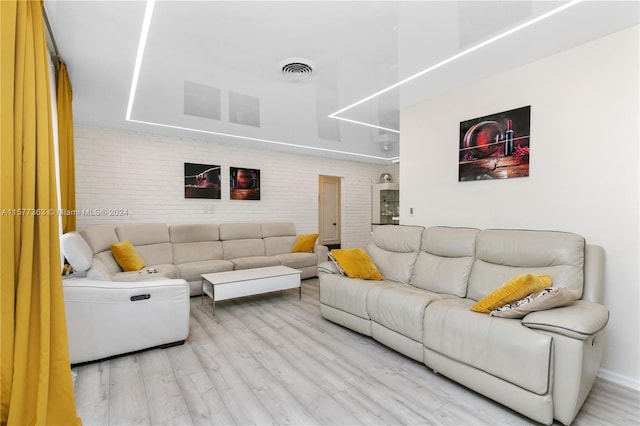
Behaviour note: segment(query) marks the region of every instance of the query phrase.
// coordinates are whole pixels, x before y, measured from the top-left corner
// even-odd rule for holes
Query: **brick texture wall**
[[[318,232],[318,175],[342,176],[342,247],[364,247],[368,243],[371,229],[371,184],[378,182],[381,172],[391,172],[395,178],[399,175],[397,164],[385,165],[331,159],[298,154],[285,153],[272,150],[241,147],[229,143],[161,136],[117,130],[75,126],[76,189],[78,214],[77,228],[99,224],[158,222],[169,223],[212,223],[258,221],[293,221],[300,233]],[[220,200],[198,199],[185,199],[184,194],[184,162],[221,165],[222,192]],[[261,201],[230,200],[229,187],[229,167],[255,168],[261,171]]]

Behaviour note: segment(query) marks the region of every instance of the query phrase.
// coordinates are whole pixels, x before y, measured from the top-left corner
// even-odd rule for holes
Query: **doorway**
[[[319,244],[327,246],[330,249],[340,248],[341,242],[341,178],[333,176],[321,176],[319,178],[319,239]]]

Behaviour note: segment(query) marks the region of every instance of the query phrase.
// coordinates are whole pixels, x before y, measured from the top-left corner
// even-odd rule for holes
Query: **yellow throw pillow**
[[[376,266],[365,250],[358,248],[352,249],[337,249],[331,250],[331,253],[340,267],[348,277],[370,280],[382,280],[382,277]]]
[[[140,258],[132,244],[127,240],[126,240],[119,243],[111,245],[111,251],[117,263],[121,266],[124,271],[137,271],[143,268],[145,265],[144,261]]]
[[[496,289],[480,300],[471,308],[472,311],[484,313],[489,313],[493,310],[507,304],[523,298],[529,294],[538,292],[552,285],[552,280],[550,276],[545,274],[523,274],[512,278],[500,287]]]
[[[314,248],[314,246],[319,234],[302,234],[298,236],[296,241],[291,251],[293,253],[301,252],[305,252],[312,253]]]

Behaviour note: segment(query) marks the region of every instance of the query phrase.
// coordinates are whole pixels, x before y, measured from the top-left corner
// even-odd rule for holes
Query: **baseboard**
[[[598,378],[609,381],[621,386],[640,392],[640,380],[638,380],[612,372],[612,371],[601,368],[598,373]]]

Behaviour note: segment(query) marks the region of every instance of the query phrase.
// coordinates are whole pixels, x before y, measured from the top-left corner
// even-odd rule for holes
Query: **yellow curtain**
[[[72,90],[70,84],[66,66],[62,61],[58,68],[57,92],[58,134],[60,175],[61,209],[65,211],[72,211],[76,210],[75,188],[74,140],[72,106]],[[76,214],[62,215],[62,224],[64,233],[76,230]]]
[[[1,299],[1,423],[9,425],[81,425],[76,413],[69,359],[61,276],[53,141],[47,55],[41,1],[1,0],[0,7],[2,65],[0,80],[1,93],[0,160],[1,167],[0,198],[2,213],[0,217]]]

